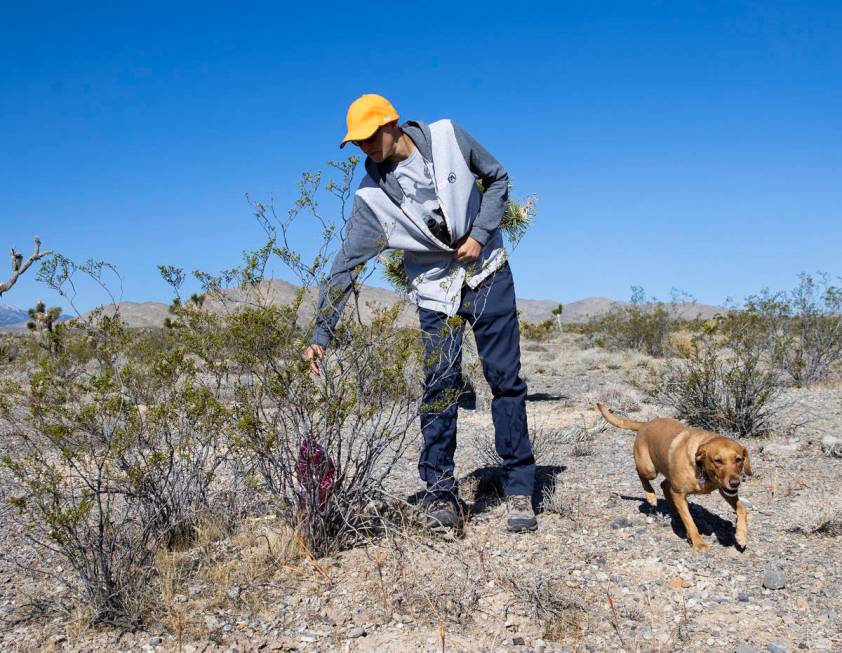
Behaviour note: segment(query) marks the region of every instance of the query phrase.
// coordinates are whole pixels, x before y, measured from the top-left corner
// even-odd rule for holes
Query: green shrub
[[[526,340],[536,342],[548,342],[558,331],[557,324],[555,318],[551,318],[538,323],[532,323],[524,320],[520,322],[520,330],[522,337]]]
[[[653,372],[644,388],[652,396],[675,409],[677,418],[699,428],[741,436],[760,436],[769,432],[772,425],[773,403],[780,393],[780,375],[770,363],[761,338],[757,337],[755,320],[749,315],[736,313],[726,319],[723,330],[727,335],[696,335],[692,347],[677,358],[667,360],[657,371]]]
[[[613,308],[606,314],[590,319],[587,323],[568,327],[569,330],[587,335],[593,344],[611,350],[631,349],[642,352],[654,357],[663,357],[672,353],[670,334],[683,323],[675,318],[671,309],[675,302],[669,304],[652,299],[646,302],[644,290],[640,287],[634,285],[630,305]]]
[[[181,347],[166,351],[154,350],[124,327],[119,317],[96,314],[87,322],[77,321],[61,331],[61,346],[50,356],[41,357],[26,389],[8,384],[2,419],[18,439],[2,460],[16,484],[13,502],[25,520],[28,538],[64,558],[76,576],[65,580],[77,599],[90,610],[92,620],[131,627],[143,620],[142,589],[152,575],[152,558],[157,544],[171,545],[189,539],[201,515],[208,510],[209,488],[224,457],[223,436],[229,413],[202,384],[193,357]],[[25,416],[12,409],[12,400],[26,411]]]

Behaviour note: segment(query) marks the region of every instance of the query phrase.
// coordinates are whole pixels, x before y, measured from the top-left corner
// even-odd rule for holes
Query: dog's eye
[[[738,457],[736,460],[736,463],[739,464],[743,462],[743,459]]]
[[[723,464],[723,460],[719,458],[717,460],[716,458],[714,462],[719,465]]]

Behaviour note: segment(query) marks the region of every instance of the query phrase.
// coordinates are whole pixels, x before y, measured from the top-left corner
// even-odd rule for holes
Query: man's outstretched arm
[[[341,247],[335,258],[329,275],[320,290],[315,329],[308,348],[309,353],[313,345],[319,345],[322,354],[332,337],[356,278],[355,269],[383,251],[387,242],[382,226],[366,203],[356,197],[352,214],[348,222]],[[308,359],[312,360],[313,355],[312,351]]]

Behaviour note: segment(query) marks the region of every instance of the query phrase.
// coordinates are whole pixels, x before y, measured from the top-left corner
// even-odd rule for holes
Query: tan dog
[[[690,513],[686,498],[687,494],[708,494],[717,489],[736,513],[736,543],[743,548],[748,544],[747,513],[738,496],[742,474],[752,475],[747,449],[732,439],[694,427],[689,427],[676,420],[663,418],[642,422],[618,418],[597,402],[597,407],[607,421],[615,426],[637,432],[634,444],[634,459],[647,502],[656,507],[657,501],[651,482],[660,473],[665,477],[661,485],[666,500],[680,517],[694,548],[701,551],[709,551],[709,546],[701,538]]]

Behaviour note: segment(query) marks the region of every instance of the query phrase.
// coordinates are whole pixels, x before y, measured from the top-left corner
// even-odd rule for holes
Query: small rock
[[[233,600],[238,598],[241,590],[239,586],[233,586],[228,590],[227,595],[228,597]]]
[[[524,646],[525,644],[525,640],[523,637],[517,636],[512,638],[512,644],[516,646]]]
[[[783,572],[777,568],[771,568],[765,574],[762,583],[763,587],[773,590],[783,589],[786,585],[786,581]]]
[[[767,650],[771,653],[786,653],[786,651],[781,645],[773,643],[769,643],[767,646]]]
[[[620,529],[630,527],[632,524],[628,518],[624,517],[619,518],[615,519],[609,524],[612,529]]]
[[[159,636],[152,636],[148,641],[148,645],[151,646],[157,646],[161,644],[162,640],[163,639]]]
[[[353,627],[348,633],[348,637],[352,638],[356,638],[361,637],[366,635],[366,631],[360,627]]]
[[[749,602],[751,599],[750,595],[743,593],[741,593],[737,595],[737,600],[741,602]]]

